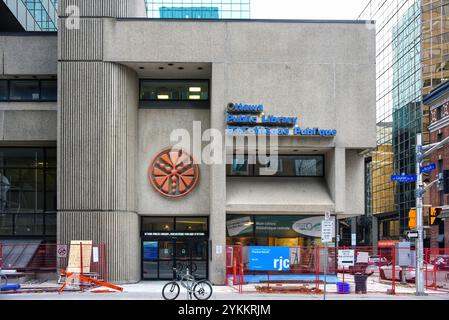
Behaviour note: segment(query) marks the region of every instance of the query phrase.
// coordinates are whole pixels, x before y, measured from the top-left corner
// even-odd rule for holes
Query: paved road
[[[0,294],[0,300],[162,300],[161,292],[164,282],[141,282],[141,283],[129,285],[123,285],[124,292],[112,293],[71,292],[64,292],[61,294],[51,292],[43,293]],[[228,287],[220,286],[215,286],[213,295],[211,299],[216,300],[257,300],[261,301],[274,300],[323,300],[323,295],[287,294],[269,294],[247,293],[239,294]],[[411,294],[401,295],[371,294],[351,294],[349,295],[327,294],[327,300],[423,300],[449,300],[449,294],[432,294],[426,297],[417,297]],[[186,291],[182,291],[178,299],[187,299]]]

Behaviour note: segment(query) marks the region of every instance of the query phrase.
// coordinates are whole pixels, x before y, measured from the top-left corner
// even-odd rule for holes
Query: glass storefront
[[[176,275],[173,268],[176,268],[181,274],[185,273],[187,268],[198,278],[202,278],[206,279],[208,276],[208,221],[207,217],[143,217],[141,225],[142,233],[142,278],[145,280],[169,280],[174,279]]]
[[[260,246],[319,246],[323,245],[321,241],[321,222],[325,216],[301,215],[240,215],[228,214],[226,223],[227,241],[227,245]]]

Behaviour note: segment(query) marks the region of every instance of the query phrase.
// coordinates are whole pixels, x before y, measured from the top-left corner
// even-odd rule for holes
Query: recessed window
[[[41,81],[41,100],[50,101],[56,101],[57,99],[57,81],[53,80],[45,80]]]
[[[142,80],[140,84],[140,101],[207,101],[209,98],[209,86],[207,80],[190,81],[186,80]]]
[[[8,82],[5,80],[0,80],[0,101],[4,101],[8,99]]]
[[[0,101],[57,101],[57,80],[23,80],[0,80]]]
[[[14,80],[10,82],[10,100],[18,101],[22,100],[31,101],[36,100],[40,100],[39,80]]]
[[[289,177],[324,177],[324,156],[320,155],[278,155],[277,157],[262,159],[258,159],[258,161],[249,161],[249,156],[234,156],[231,163],[227,165],[227,176],[266,176]]]
[[[0,234],[5,235],[56,235],[56,208],[57,190],[56,183],[57,179],[56,172],[56,148],[0,148]]]

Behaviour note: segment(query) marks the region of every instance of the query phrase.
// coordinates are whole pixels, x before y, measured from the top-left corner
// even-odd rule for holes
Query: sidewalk
[[[124,292],[108,293],[76,292],[65,291],[61,294],[54,292],[50,292],[7,294],[0,294],[0,300],[162,300],[161,289],[166,282],[140,282],[136,284],[131,284],[123,285]],[[211,300],[256,300],[260,301],[279,300],[323,300],[323,295],[291,294],[276,294],[244,293],[240,294],[233,289],[225,286],[214,286],[214,291]],[[449,293],[443,293],[429,292],[429,295],[425,297],[417,297],[411,292],[389,295],[380,293],[376,294],[354,294],[344,295],[333,293],[326,294],[326,300],[449,300]],[[187,294],[185,290],[182,290],[177,300],[187,300]],[[43,283],[39,286],[49,288],[52,286],[56,289],[56,284]]]

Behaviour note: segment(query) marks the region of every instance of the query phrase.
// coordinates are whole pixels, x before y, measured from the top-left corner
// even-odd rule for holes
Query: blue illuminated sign
[[[290,251],[289,247],[279,247],[257,246],[249,246],[249,270],[258,271],[290,271]]]
[[[229,134],[244,134],[267,135],[290,136],[288,135],[301,136],[310,136],[333,137],[337,135],[337,130],[333,129],[323,129],[315,127],[300,127],[298,124],[298,117],[279,116],[271,115],[264,115],[264,105],[256,105],[237,103],[229,103],[227,107],[226,121],[227,125],[226,132]]]

